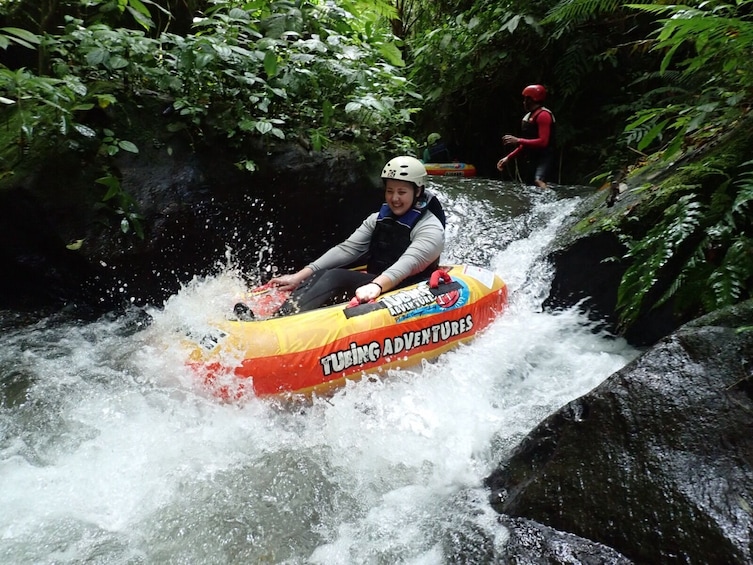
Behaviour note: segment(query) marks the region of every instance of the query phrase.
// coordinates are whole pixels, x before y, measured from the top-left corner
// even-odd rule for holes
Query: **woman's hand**
[[[504,145],[516,145],[520,144],[520,138],[516,137],[512,135],[507,135],[503,136],[502,141]]]
[[[503,158],[499,160],[497,164],[497,168],[499,171],[503,171],[504,168],[507,163],[507,159],[505,158]]]
[[[365,303],[374,300],[381,294],[382,290],[381,286],[375,282],[371,282],[356,289],[355,294],[356,297],[360,303]]]
[[[279,277],[272,278],[268,283],[277,287],[284,291],[291,291],[296,289],[301,283],[304,280],[314,272],[310,268],[306,267],[296,273],[288,275],[283,275]]]

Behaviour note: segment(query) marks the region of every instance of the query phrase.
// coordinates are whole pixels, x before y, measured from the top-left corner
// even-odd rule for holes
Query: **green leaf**
[[[146,31],[155,26],[153,22],[148,11],[138,0],[128,0],[132,4],[136,1],[147,13],[146,17],[140,11],[129,5],[126,8],[131,15],[138,24],[142,26]]]
[[[266,52],[263,63],[265,71],[268,77],[272,77],[276,76],[278,71],[277,56],[275,52],[271,50]]]
[[[42,42],[39,36],[27,30],[15,27],[2,27],[0,30],[0,34],[8,36],[8,39],[25,47],[33,49],[35,45],[38,45]]]
[[[108,106],[117,102],[117,100],[114,95],[108,94],[96,94],[94,95],[97,100],[97,104],[100,108],[104,109],[108,107]]]
[[[229,11],[229,16],[234,19],[244,21],[249,21],[250,19],[249,14],[244,10],[240,8],[234,8]]]
[[[129,63],[125,58],[119,55],[113,55],[109,60],[105,62],[105,66],[110,69],[113,70],[121,69],[127,67]]]
[[[118,146],[122,149],[129,152],[134,153],[139,153],[138,147],[133,143],[129,141],[125,140],[118,141]]]
[[[177,122],[172,122],[168,124],[166,129],[170,132],[173,133],[184,130],[188,127],[186,123],[181,121],[175,121]]]
[[[663,120],[652,127],[641,139],[637,147],[640,152],[647,147],[653,141],[660,136],[669,120]]]
[[[164,14],[171,17],[172,16],[171,12],[167,9],[161,6],[156,2],[152,0],[143,0],[143,3],[146,4],[153,6]]]
[[[332,119],[334,115],[334,107],[329,100],[324,100],[322,107],[322,121],[324,125],[328,125],[332,123]]]
[[[75,130],[85,137],[92,138],[96,137],[96,131],[90,127],[76,122],[73,126]]]
[[[654,111],[648,111],[644,112],[635,120],[629,123],[624,129],[628,132],[633,130],[644,123],[654,118],[659,114],[655,109]]]
[[[99,48],[95,48],[86,54],[86,60],[89,65],[96,66],[102,63],[108,59],[109,53],[104,49]]]
[[[270,132],[273,128],[273,126],[270,122],[264,121],[257,121],[255,125],[256,130],[262,134],[263,135]]]
[[[245,118],[238,122],[238,127],[243,131],[253,131],[256,126],[255,120],[247,119],[249,118]]]
[[[213,61],[215,57],[212,53],[201,53],[196,56],[196,66],[199,68],[203,68]]]
[[[222,59],[227,59],[231,56],[233,52],[227,45],[219,43],[214,43],[212,46],[215,51],[219,54]]]
[[[404,67],[405,65],[400,49],[394,43],[390,42],[388,43],[384,43],[379,46],[379,53],[392,65],[399,67]]]
[[[119,179],[118,179],[112,175],[107,176],[96,179],[95,183],[101,184],[107,187],[107,190],[105,194],[102,199],[103,202],[109,200],[120,193],[121,189]]]
[[[142,224],[140,220],[140,216],[136,214],[131,214],[130,222],[133,229],[139,239],[143,240],[145,236],[144,231]]]
[[[147,18],[151,18],[151,15],[149,11],[140,0],[127,0],[129,7],[134,11],[139,13]]]
[[[252,160],[245,159],[235,164],[238,169],[243,170],[250,172],[255,172],[257,169],[257,164]]]
[[[346,104],[345,111],[347,113],[352,113],[357,111],[361,109],[363,106],[360,102],[357,102],[353,101],[355,102],[350,102]]]

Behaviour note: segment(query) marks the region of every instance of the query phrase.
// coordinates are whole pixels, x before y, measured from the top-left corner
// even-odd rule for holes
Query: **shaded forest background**
[[[751,0],[666,2],[603,0],[394,0],[281,0],[277,1],[147,0],[1,0],[0,5],[0,102],[4,127],[0,135],[0,189],[12,186],[44,165],[45,154],[70,152],[98,172],[90,193],[103,218],[126,235],[145,237],[138,203],[121,185],[116,159],[154,142],[130,127],[129,112],[157,104],[167,132],[185,136],[197,152],[208,145],[232,147],[237,168],[253,176],[269,147],[293,142],[314,153],[340,146],[358,150],[367,160],[402,153],[419,155],[429,132],[441,132],[459,160],[475,163],[481,175],[498,177],[493,165],[502,154],[501,135],[519,130],[522,87],[535,82],[549,90],[547,104],[557,117],[560,183],[615,186],[646,164],[678,164],[738,131],[750,131],[748,116],[753,89]],[[629,265],[620,288],[620,307],[626,325],[641,311],[671,301],[698,314],[750,297],[753,280],[750,204],[753,199],[749,137],[737,136],[729,148],[692,161],[662,186],[647,181],[636,189],[649,193],[653,203],[638,226],[612,219],[600,227],[619,233]]]

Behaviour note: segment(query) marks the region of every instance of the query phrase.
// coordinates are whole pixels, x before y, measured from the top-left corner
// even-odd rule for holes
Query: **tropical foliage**
[[[250,135],[286,138],[306,132],[317,147],[333,133],[347,129],[359,139],[388,141],[411,117],[413,95],[402,76],[403,59],[388,29],[377,24],[384,13],[390,13],[387,3],[360,2],[285,1],[209,2],[202,13],[195,15],[191,33],[183,35],[163,31],[153,37],[145,32],[154,28],[151,12],[166,12],[152,2],[136,0],[114,3],[120,15],[132,17],[132,27],[115,27],[101,18],[101,11],[116,9],[107,0],[89,0],[87,8],[99,7],[88,20],[71,13],[64,15],[63,34],[44,36],[44,46],[49,54],[50,78],[21,72],[34,83],[24,86],[7,74],[2,84],[7,102],[20,103],[32,99],[46,104],[42,85],[50,80],[71,82],[64,100],[53,100],[57,115],[50,121],[69,120],[81,104],[102,104],[102,90],[108,91],[108,106],[122,97],[152,92],[171,100],[177,115],[171,127],[213,128],[232,138]],[[5,40],[22,39],[29,43],[42,39],[27,33],[21,39],[6,31]]]
[[[626,240],[632,262],[623,279],[618,296],[625,325],[632,323],[646,306],[657,307],[674,297],[680,308],[692,308],[694,312],[699,313],[735,303],[750,296],[753,273],[753,241],[750,218],[753,205],[753,160],[743,164],[741,173],[734,180],[728,178],[719,183],[708,199],[698,186],[674,186],[676,200],[666,208],[662,217],[640,240]]]
[[[741,107],[750,102],[753,83],[753,63],[750,56],[750,46],[753,39],[753,24],[746,13],[753,4],[750,0],[741,0],[733,4],[718,2],[698,2],[699,8],[683,5],[660,5],[652,4],[633,7],[663,17],[659,20],[660,28],[652,34],[651,49],[662,54],[657,76],[665,79],[665,87],[650,91],[644,101],[658,103],[639,111],[625,129],[641,151],[651,147],[661,151],[665,158],[672,158],[677,152],[715,137],[741,116]]]
[[[753,161],[739,162],[728,154],[708,151],[702,163],[685,167],[681,175],[696,182],[690,186],[668,184],[656,198],[672,200],[659,221],[641,238],[626,238],[630,263],[619,292],[619,303],[624,324],[629,325],[645,310],[656,307],[672,299],[679,311],[698,313],[738,302],[753,295],[753,225],[750,212],[753,193]],[[699,149],[704,149],[731,132],[750,129],[747,113],[753,100],[753,64],[750,55],[753,27],[750,15],[753,1],[739,0],[734,4],[719,2],[700,2],[682,6],[649,5],[633,6],[639,10],[662,16],[651,47],[663,56],[656,77],[663,79],[663,84],[647,92],[642,101],[654,103],[637,111],[625,130],[628,139],[640,152],[652,147],[654,159],[669,163]]]
[[[545,84],[551,95],[547,103],[556,113],[563,180],[603,179],[614,169],[632,169],[635,163],[687,163],[669,183],[646,187],[645,215],[655,221],[645,228],[628,221],[615,224],[627,250],[628,267],[619,292],[619,307],[626,327],[648,309],[670,302],[682,311],[696,313],[750,297],[753,284],[750,208],[753,166],[748,157],[751,139],[743,139],[733,149],[717,152],[707,149],[730,132],[746,131],[753,94],[753,0],[558,0],[55,0],[12,0],[0,4],[0,47],[7,56],[0,68],[0,100],[8,131],[15,133],[14,152],[2,154],[5,175],[28,155],[31,143],[53,143],[96,156],[103,172],[97,181],[104,202],[124,231],[142,232],[134,202],[121,188],[112,160],[121,152],[138,152],[142,140],[89,118],[95,111],[115,115],[125,102],[149,98],[163,102],[166,127],[197,140],[221,137],[239,150],[238,167],[255,170],[252,147],[294,139],[317,151],[336,140],[376,152],[417,151],[417,139],[437,130],[473,155],[480,169],[499,158],[499,135],[519,126],[521,86],[535,82]],[[705,155],[702,160],[686,159],[691,154]]]
[[[558,117],[560,144],[584,168],[576,153],[601,163],[593,175],[605,179],[614,168],[632,169],[635,162],[668,166],[695,152],[706,156],[699,164],[684,166],[672,182],[648,188],[644,215],[658,220],[645,228],[630,221],[616,224],[627,250],[628,267],[619,290],[619,306],[625,328],[648,310],[671,301],[679,312],[693,315],[752,296],[753,283],[750,208],[751,164],[745,156],[751,140],[742,141],[736,153],[707,150],[727,132],[748,129],[746,116],[753,97],[751,0],[660,2],[641,0],[561,0],[555,3],[481,0],[450,14],[437,7],[424,30],[415,30],[408,39],[411,77],[427,98],[423,124],[452,122],[452,117],[471,122],[474,116],[462,111],[470,99],[480,106],[511,113],[500,100],[515,99],[521,84],[543,82],[554,95],[550,103]],[[485,137],[491,140],[506,122],[492,119],[488,110],[479,118],[495,125]],[[475,124],[473,130],[483,130],[484,124]],[[598,143],[584,142],[599,135]]]
[[[0,47],[39,49],[39,68],[0,66],[0,100],[14,116],[20,146],[26,146],[40,138],[56,140],[74,150],[100,152],[106,174],[111,174],[109,157],[121,150],[138,151],[137,143],[124,139],[112,143],[113,133],[87,123],[87,112],[95,108],[111,110],[126,100],[146,96],[166,100],[170,131],[188,130],[192,136],[222,135],[241,148],[248,139],[302,139],[318,150],[337,136],[346,136],[351,143],[394,149],[393,144],[403,142],[402,131],[410,120],[419,97],[403,77],[404,64],[398,47],[383,18],[393,13],[386,2],[294,0],[211,1],[203,3],[204,11],[195,14],[190,34],[156,31],[155,16],[164,17],[168,10],[147,0],[64,2],[56,13],[48,13],[36,3],[20,1],[4,7],[12,19],[36,21],[40,15],[59,19],[59,34],[43,28],[40,33],[9,26],[0,31]],[[252,171],[256,164],[249,158],[238,161],[240,166]]]

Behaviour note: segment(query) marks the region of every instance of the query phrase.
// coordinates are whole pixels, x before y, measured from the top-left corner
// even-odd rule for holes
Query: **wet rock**
[[[547,309],[567,308],[578,305],[600,328],[623,336],[632,344],[638,346],[652,345],[692,318],[687,312],[676,315],[672,300],[656,308],[646,310],[640,314],[635,322],[626,328],[621,327],[617,309],[618,288],[629,263],[623,258],[628,249],[619,239],[616,231],[598,226],[610,221],[623,221],[629,210],[640,202],[641,196],[633,193],[623,196],[615,211],[606,205],[607,193],[597,192],[583,200],[569,219],[561,228],[547,255],[547,259],[553,266],[555,272],[549,294],[542,305]],[[650,224],[653,218],[642,218],[641,222]],[[670,273],[666,273],[667,281],[671,280]],[[611,220],[612,215],[616,215],[619,219]]]
[[[500,523],[509,531],[509,537],[505,545],[504,554],[497,562],[507,565],[542,565],[565,564],[596,565],[628,565],[633,562],[615,550],[601,544],[550,528],[530,520],[500,516]]]
[[[753,499],[753,363],[753,300],[705,317],[679,329],[589,393],[565,406],[537,426],[489,478],[493,507],[506,516],[522,517],[609,546],[638,563],[752,563]]]
[[[82,299],[81,286],[86,279],[91,276],[92,270],[88,264],[79,254],[66,248],[66,243],[50,221],[49,215],[42,204],[30,194],[22,189],[0,191],[0,268],[4,274],[0,278],[0,308],[14,308],[20,310],[32,310],[37,308],[58,309],[69,301]]]
[[[136,203],[137,219],[121,226],[124,215],[116,213],[117,202],[97,203],[104,188],[93,181],[95,174],[80,172],[81,162],[71,170],[40,171],[0,191],[0,266],[6,274],[0,284],[0,308],[58,308],[71,301],[85,302],[104,310],[161,303],[194,277],[212,274],[228,262],[228,256],[252,281],[258,281],[266,268],[296,269],[348,234],[377,206],[382,194],[372,173],[379,170],[354,151],[334,149],[314,154],[293,143],[273,148],[247,148],[243,151],[218,144],[197,149],[178,135],[150,143],[141,143],[139,154],[118,154],[114,171],[124,192]],[[252,173],[236,166],[243,157],[256,159],[258,170]]]
[[[576,240],[564,247],[552,251],[548,257],[555,270],[549,295],[542,305],[548,309],[566,308],[577,304],[588,314],[589,318],[599,323],[599,327],[616,334],[620,334],[632,344],[638,346],[651,345],[676,329],[688,318],[674,314],[672,301],[644,313],[629,328],[621,329],[617,309],[617,291],[627,265],[619,259],[627,251],[614,234],[607,232],[599,232]]]

